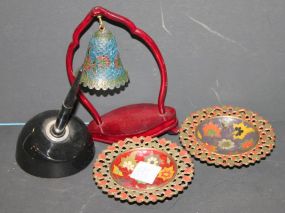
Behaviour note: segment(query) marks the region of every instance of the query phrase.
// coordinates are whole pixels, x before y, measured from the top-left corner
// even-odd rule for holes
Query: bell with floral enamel
[[[94,33],[90,39],[86,55],[83,65],[81,67],[82,72],[81,84],[86,87],[97,90],[103,89],[104,90],[118,88],[125,85],[129,80],[127,71],[124,68],[121,61],[117,45],[115,38],[111,32],[104,26],[100,17],[99,16],[100,23],[99,30]]]

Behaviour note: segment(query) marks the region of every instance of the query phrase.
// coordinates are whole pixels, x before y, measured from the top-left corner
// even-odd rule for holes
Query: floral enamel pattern
[[[156,165],[159,166],[161,161],[161,159],[160,155],[152,154],[148,155],[144,158],[144,161],[150,164]]]
[[[183,150],[180,146],[165,139],[160,139],[148,137],[142,137],[138,138],[134,137],[111,145],[98,156],[98,158],[94,164],[93,174],[95,181],[100,188],[109,195],[119,199],[131,202],[145,203],[161,201],[167,198],[170,198],[178,193],[188,186],[188,183],[192,180],[194,172],[194,166],[186,150]],[[161,168],[154,180],[153,183],[146,183],[132,178],[131,175],[139,162],[144,162],[148,164],[158,166]]]
[[[205,136],[212,137],[221,138],[221,127],[220,129],[218,125],[213,123],[214,122],[208,122],[210,123],[206,123],[203,127],[203,134],[204,132]]]
[[[110,66],[110,60],[108,56],[98,56],[97,58],[98,64],[98,68],[106,69],[107,68]]]
[[[169,166],[171,167],[165,167],[159,172],[158,177],[159,178],[163,180],[163,181],[171,179],[174,175],[175,174],[175,170],[173,166]]]
[[[235,142],[231,141],[233,140],[227,139],[223,139],[218,142],[218,147],[221,149],[226,150],[230,150],[234,148],[235,146]]]
[[[127,72],[124,68],[121,61],[116,40],[114,36],[108,29],[101,30],[100,29],[94,33],[90,39],[84,62],[80,69],[83,71],[82,76],[80,81],[84,87],[88,87],[90,89],[94,89],[98,90],[102,89],[104,90],[118,88],[124,85],[129,81]]]
[[[125,157],[122,157],[121,155],[120,161],[118,165],[115,164],[114,166],[120,166],[122,168],[127,170],[128,171],[133,171],[136,165],[135,154],[135,152],[131,152],[133,153],[129,153],[125,154]]]
[[[122,63],[120,58],[119,55],[119,53],[115,58],[114,64],[116,69],[120,69],[118,68],[122,67]]]
[[[242,122],[241,123],[235,124],[233,124],[234,129],[233,136],[234,139],[239,139],[243,140],[249,133],[255,132],[254,128],[248,127]]]
[[[255,146],[258,140],[258,133],[254,126],[249,123],[248,122],[236,117],[222,116],[218,116],[216,117],[210,118],[203,121],[197,126],[196,137],[202,143],[204,143],[204,147],[210,151],[214,151],[221,154],[235,154],[242,153],[247,151]],[[247,141],[252,142],[250,143],[243,144]]]
[[[114,180],[121,185],[127,188],[134,189],[145,189],[162,186],[168,183],[172,179],[175,174],[176,170],[176,164],[173,158],[165,152],[159,150],[147,148],[141,148],[137,149],[133,149],[125,152],[117,156],[114,160],[111,165],[111,174]],[[130,177],[131,173],[135,168],[138,162],[142,161],[153,165],[160,166],[161,170],[158,175],[153,184],[148,184],[134,179]],[[117,172],[120,171],[120,173]]]
[[[184,122],[180,130],[180,139],[183,145],[191,154],[202,161],[206,161],[208,163],[228,167],[247,165],[252,164],[266,157],[272,150],[275,144],[275,134],[269,122],[254,112],[237,107],[224,106],[222,107],[210,107],[191,114]]]

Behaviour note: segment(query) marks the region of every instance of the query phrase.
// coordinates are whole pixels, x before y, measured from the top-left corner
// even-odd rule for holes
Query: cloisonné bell
[[[88,48],[84,62],[81,68],[82,72],[81,84],[86,87],[90,89],[94,89],[98,90],[102,89],[104,90],[118,88],[125,85],[129,80],[127,71],[124,68],[121,61],[117,45],[115,38],[111,32],[104,26],[100,17],[99,16],[100,24],[99,30],[95,32],[89,42]]]
[[[178,134],[178,120],[176,116],[176,111],[173,107],[165,106],[165,99],[167,91],[167,70],[161,52],[153,39],[148,34],[138,27],[131,21],[125,17],[100,7],[95,7],[90,11],[82,22],[78,25],[73,34],[66,56],[66,64],[67,72],[70,83],[74,82],[74,74],[73,63],[74,55],[79,46],[81,37],[94,21],[98,17],[99,25],[99,31],[95,32],[91,38],[86,56],[85,62],[80,68],[83,72],[81,83],[88,89],[109,89],[106,93],[84,90],[78,96],[79,100],[90,113],[93,119],[88,126],[88,130],[91,135],[93,141],[98,141],[111,144],[120,140],[133,137],[148,136],[152,137],[161,135],[167,132],[174,134]],[[105,95],[112,94],[110,90],[128,83],[128,75],[123,67],[119,56],[116,42],[114,37],[103,25],[101,16],[120,27],[126,28],[130,34],[143,43],[150,50],[158,65],[160,76],[160,87],[157,100],[157,103],[141,103],[122,106],[111,111],[101,116],[97,111],[92,102],[85,96],[84,91],[97,95],[101,94]]]

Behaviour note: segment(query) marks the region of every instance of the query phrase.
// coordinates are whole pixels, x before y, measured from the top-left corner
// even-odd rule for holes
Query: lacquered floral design
[[[176,164],[173,158],[165,152],[158,150],[150,148],[139,148],[130,150],[118,155],[114,160],[111,165],[111,171],[114,171],[114,168],[118,168],[122,173],[117,173],[112,172],[111,174],[116,182],[123,186],[127,188],[134,189],[145,189],[162,186],[168,183],[171,178],[175,175],[176,171]],[[142,161],[151,164],[156,165],[162,167],[160,172],[153,183],[154,184],[150,184],[139,181],[130,177],[131,174],[138,162]]]
[[[159,155],[153,154],[154,155],[149,155],[145,157],[144,161],[150,164],[157,165],[158,167],[161,161],[161,159]]]
[[[135,153],[129,153],[131,154],[127,155],[126,156],[121,158],[120,161],[119,166],[128,170],[129,171],[133,171],[135,167],[137,162],[136,163],[135,156],[136,158]]]
[[[233,124],[234,129],[233,136],[234,139],[239,139],[243,140],[248,134],[255,132],[255,130],[251,127],[246,126],[243,122],[241,122],[237,124]]]
[[[203,129],[203,134],[206,136],[211,137],[215,137],[220,138],[221,136],[221,130],[218,125],[213,123],[214,122],[210,122],[208,123],[207,123],[203,126],[202,131]]]
[[[115,143],[98,155],[98,158],[94,164],[94,178],[98,186],[109,195],[124,200],[131,202],[146,203],[160,201],[164,200],[166,198],[170,198],[183,190],[192,179],[194,171],[193,165],[188,153],[176,144],[166,140],[167,139],[160,139],[147,137],[135,138],[129,139]],[[140,180],[136,180],[131,174],[139,163],[140,162],[144,162],[151,165],[159,166],[161,168],[154,180],[153,183],[146,183]]]
[[[165,180],[169,180],[170,179],[174,176],[175,173],[175,169],[174,171],[173,166],[169,166],[171,167],[165,167],[159,172],[158,177],[159,178],[160,178],[165,181]]]
[[[120,54],[118,54],[115,59],[114,64],[115,64],[115,68],[117,68],[117,69],[121,67],[122,67],[122,63],[120,58],[119,55]]]
[[[96,66],[95,60],[92,64],[90,56],[87,56],[84,61],[83,66],[87,69],[94,69]]]
[[[254,147],[255,144],[253,139],[251,139],[244,141],[241,145],[241,147],[242,149],[247,150],[253,147]]]
[[[112,172],[114,175],[123,176],[123,174],[121,170],[120,170],[118,166],[114,165],[113,168]]]
[[[270,153],[275,144],[275,134],[269,122],[254,112],[237,107],[225,106],[221,107],[211,107],[192,113],[184,122],[180,131],[180,139],[185,148],[194,156],[210,164],[220,165],[226,167],[241,166],[250,164],[260,160]]]
[[[204,148],[205,148],[210,151],[212,152],[216,152],[217,150],[217,146],[212,145],[206,142],[207,143],[203,143]]]
[[[223,139],[219,141],[218,142],[218,147],[221,149],[226,150],[230,150],[234,148],[235,146],[235,144],[232,140],[228,139]]]
[[[135,165],[136,164],[131,161],[124,161],[122,162],[121,162],[120,166],[121,164],[122,168],[125,168],[130,171],[134,170],[135,166]]]
[[[201,140],[202,140],[202,136],[200,132],[201,131],[197,131],[197,138]]]
[[[110,65],[110,60],[108,56],[98,56],[97,59],[97,63],[98,69],[105,69],[109,67]]]
[[[206,119],[200,123],[197,127],[197,131],[196,136],[198,140],[200,140],[204,147],[212,152],[216,152],[222,154],[233,154],[242,153],[248,150],[248,148],[243,148],[242,144],[250,139],[251,139],[254,146],[258,140],[258,135],[257,131],[254,126],[247,122],[239,118],[226,116],[219,116],[212,118]]]

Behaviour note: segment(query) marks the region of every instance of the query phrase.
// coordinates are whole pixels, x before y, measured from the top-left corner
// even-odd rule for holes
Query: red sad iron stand
[[[94,141],[98,141],[110,144],[129,137],[140,136],[156,136],[161,135],[167,132],[173,134],[178,134],[178,121],[176,117],[176,112],[173,107],[165,106],[164,103],[167,90],[167,73],[165,63],[160,51],[151,37],[142,30],[136,27],[135,24],[128,19],[120,15],[116,14],[101,7],[94,7],[87,15],[74,31],[73,35],[73,39],[69,46],[67,51],[66,62],[67,73],[70,84],[73,84],[75,78],[73,74],[73,62],[74,54],[79,45],[79,40],[83,33],[90,25],[96,17],[100,15],[106,19],[122,24],[127,27],[131,34],[143,40],[148,47],[149,47],[155,58],[159,67],[161,78],[161,84],[157,104],[147,103],[134,104],[121,107],[111,111],[102,116],[100,116],[95,108],[92,104],[80,90],[79,93],[79,100],[92,116],[94,120],[88,125],[88,129]]]

